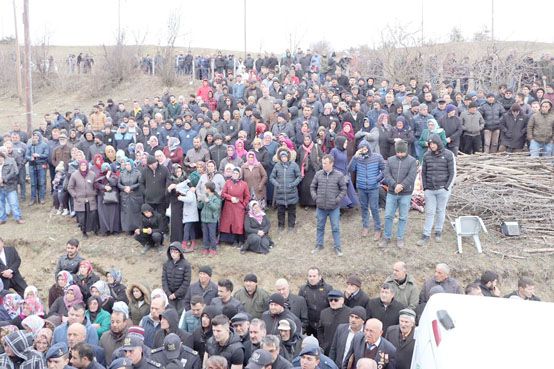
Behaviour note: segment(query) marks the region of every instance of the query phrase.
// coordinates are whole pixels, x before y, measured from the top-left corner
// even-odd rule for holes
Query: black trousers
[[[289,228],[293,228],[295,227],[296,219],[296,211],[297,205],[295,204],[292,204],[288,205],[278,205],[277,209],[278,211],[278,227],[283,228],[284,228],[285,224],[285,214],[288,213],[288,226]]]
[[[464,135],[464,147],[463,152],[467,154],[473,154],[479,152],[481,152],[482,144],[481,136],[479,135],[474,136]]]
[[[154,245],[152,246],[158,247],[162,244],[163,240],[163,234],[159,232],[154,232],[151,234],[142,233],[142,232],[137,235],[135,235],[134,239],[140,243],[140,244],[144,246],[149,244],[150,245]]]

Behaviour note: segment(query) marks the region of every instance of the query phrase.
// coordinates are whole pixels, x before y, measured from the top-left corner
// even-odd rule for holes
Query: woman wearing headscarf
[[[99,340],[102,334],[110,329],[111,321],[110,313],[102,308],[102,299],[98,296],[90,296],[87,301],[87,309],[85,315],[88,320],[91,324],[96,330]]]
[[[102,165],[104,162],[104,160],[103,155],[99,154],[95,154],[92,159],[92,167],[90,168],[94,173],[96,176],[97,177],[101,174],[102,170]]]
[[[298,150],[297,163],[300,169],[300,173],[302,179],[299,186],[299,201],[302,206],[315,206],[315,202],[311,196],[310,190],[310,186],[316,172],[321,169],[321,161],[323,154],[320,146],[314,143],[310,135],[305,135],[302,144]]]
[[[112,312],[112,308],[114,303],[114,299],[111,295],[111,292],[108,285],[105,281],[101,280],[97,280],[90,288],[90,296],[96,297],[100,298],[101,307],[106,311],[111,314]]]
[[[405,118],[402,116],[397,116],[395,126],[392,128],[390,137],[389,142],[394,150],[394,144],[398,141],[405,141],[408,145],[408,153],[412,152],[412,147],[415,139],[413,131],[407,123]],[[389,153],[389,157],[393,155],[393,153]]]
[[[104,200],[106,192],[115,193],[117,199],[119,199],[119,192],[117,187],[118,181],[117,175],[113,174],[112,169],[108,163],[102,163],[100,172],[94,183],[94,187],[97,192],[97,203],[100,235],[104,236],[112,234],[116,234],[121,231],[120,212],[119,202],[105,202]]]
[[[231,164],[235,166],[235,167],[239,167],[243,165],[243,160],[238,157],[237,157],[235,149],[236,148],[232,145],[227,145],[226,149],[227,155],[227,157],[223,158],[220,163],[219,170],[220,172],[224,172],[225,167],[227,164]]]
[[[159,142],[158,138],[154,135],[151,135],[147,142],[147,145],[145,145],[145,152],[146,152],[150,155],[154,155],[155,152],[159,150],[160,150]]]
[[[351,176],[347,169],[348,163],[348,159],[346,149],[348,144],[347,140],[345,136],[339,135],[336,139],[335,147],[331,150],[330,154],[334,159],[334,169],[342,173],[345,177],[347,184],[347,195],[341,200],[340,207],[343,208],[353,208],[359,204],[358,197],[351,180]]]
[[[168,145],[163,148],[163,152],[166,157],[174,164],[182,164],[184,155],[183,153],[183,149],[180,145],[180,140],[175,137],[168,137]]]
[[[234,167],[231,179],[227,180],[224,186],[221,197],[224,202],[223,208],[221,213],[220,228],[220,240],[224,242],[230,243],[235,247],[239,247],[240,242],[242,242],[244,237],[244,217],[247,206],[250,200],[250,194],[247,183],[241,179],[241,172],[240,168]]]
[[[36,331],[33,347],[34,349],[43,355],[45,355],[52,343],[53,332],[50,328],[44,327]]]
[[[111,268],[106,274],[106,278],[110,292],[110,293],[113,298],[115,302],[122,301],[128,304],[128,299],[126,293],[126,286],[122,284],[122,280],[123,276],[120,270],[115,268]]]
[[[392,128],[389,123],[389,114],[384,113],[379,116],[377,122],[377,126],[379,133],[378,137],[379,147],[379,152],[383,157],[386,161],[390,156],[391,150],[394,150],[394,146],[391,146],[389,139],[391,132]]]
[[[247,150],[245,148],[245,144],[244,140],[240,139],[238,139],[235,143],[235,149],[236,157],[239,158],[244,162],[246,161]]]
[[[56,277],[56,281],[49,290],[48,305],[49,309],[51,308],[56,299],[64,295],[65,289],[73,283],[73,277],[71,273],[67,271],[63,270],[58,273]]]
[[[117,162],[116,155],[116,151],[114,147],[110,145],[107,145],[104,152],[105,156],[105,162],[113,166],[116,166],[116,160]]]
[[[132,235],[136,229],[140,227],[141,221],[139,215],[141,206],[143,202],[143,196],[140,183],[141,179],[141,173],[135,166],[133,160],[127,159],[124,164],[119,176],[117,186],[120,192],[120,214],[121,228],[123,232],[127,232],[127,234]]]
[[[23,301],[22,297],[16,293],[9,293],[2,298],[2,304],[0,313],[1,325],[18,325],[10,322],[13,320],[19,318],[22,311],[22,307]]]
[[[167,189],[169,196],[169,200],[171,212],[170,221],[170,242],[183,242],[183,226],[182,222],[183,218],[183,202],[178,200],[179,194],[176,189],[177,185],[185,181],[186,179],[186,174],[183,170],[181,164],[173,163],[170,179],[170,184]]]
[[[69,179],[68,190],[73,199],[74,205],[74,209],[76,213],[78,222],[84,238],[88,238],[87,232],[97,232],[98,226],[98,219],[96,197],[96,191],[94,187],[95,174],[89,169],[88,164],[84,159],[79,162],[79,170],[73,173]]]
[[[240,249],[240,253],[243,254],[247,251],[251,251],[257,253],[264,254],[268,253],[273,242],[269,236],[270,222],[264,211],[262,209],[259,202],[254,200],[249,203],[249,211],[245,217],[244,224],[246,240],[244,244]]]
[[[80,288],[83,297],[83,301],[87,300],[90,295],[90,290],[94,283],[98,281],[99,277],[94,273],[93,266],[91,262],[87,260],[80,261],[78,272],[74,277],[75,284]]]
[[[252,150],[247,153],[245,165],[244,163],[241,168],[243,179],[247,184],[252,198],[258,201],[263,210],[266,206],[266,185],[268,181],[268,176],[263,166],[259,163],[253,150]]]
[[[27,332],[32,334],[34,338],[35,337],[39,330],[43,328],[44,326],[44,319],[37,315],[30,315],[26,317],[21,321],[21,328]]]
[[[64,295],[57,298],[51,306],[48,313],[47,318],[55,315],[61,317],[67,316],[69,308],[74,305],[83,303],[83,298],[81,290],[77,285],[70,285],[64,290]]]
[[[130,284],[127,290],[127,296],[129,301],[128,305],[129,309],[129,316],[132,321],[134,325],[139,325],[140,321],[144,316],[149,314],[150,310],[150,291],[144,286],[138,283]]]
[[[418,142],[419,146],[422,148],[421,155],[418,159],[421,162],[423,159],[423,157],[428,148],[428,142],[430,137],[434,134],[438,135],[441,140],[443,147],[447,147],[446,135],[445,131],[439,126],[438,122],[434,119],[429,119],[427,122],[427,127],[423,131]]]
[[[342,126],[342,129],[339,135],[345,137],[347,142],[346,147],[347,158],[349,162],[356,150],[356,148],[355,144],[356,144],[354,128],[350,122],[344,122]]]
[[[214,183],[215,187],[215,192],[220,196],[224,185],[226,180],[222,174],[218,172],[215,161],[209,160],[206,164],[206,173],[202,174],[196,187],[196,192],[197,198],[199,202],[204,201],[206,196],[205,189],[205,184],[209,182]]]

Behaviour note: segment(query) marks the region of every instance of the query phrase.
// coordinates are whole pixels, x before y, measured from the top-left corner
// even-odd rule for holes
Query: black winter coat
[[[460,138],[463,132],[463,129],[461,123],[461,119],[457,116],[450,117],[446,116],[439,122],[440,127],[444,129],[446,138],[450,138],[451,142],[447,146],[448,148],[459,147],[460,145]]]
[[[398,325],[394,325],[389,327],[386,332],[385,338],[393,344],[396,348],[396,369],[410,369],[412,358],[412,356],[415,344],[414,335],[415,327],[413,327],[410,333],[406,339],[402,339],[402,334]]]
[[[521,113],[514,117],[511,111],[508,111],[502,118],[500,122],[500,144],[509,148],[518,149],[523,149],[527,137],[527,124],[529,117]]]
[[[399,321],[399,312],[405,307],[400,303],[393,299],[392,301],[386,308],[379,297],[369,300],[367,312],[367,319],[374,318],[379,319],[383,324],[383,334],[386,332],[388,327],[394,325],[398,325]]]
[[[312,286],[308,282],[300,288],[298,295],[305,298],[308,308],[308,312],[309,326],[316,330],[319,324],[321,311],[330,306],[329,305],[327,295],[332,289],[332,286],[324,282],[323,277],[318,284]]]
[[[182,253],[181,247],[177,249],[181,252],[181,259],[175,262],[171,259],[170,251],[172,247],[167,249],[168,259],[163,265],[162,280],[163,291],[168,295],[175,294],[176,299],[184,299],[190,286],[191,276],[191,266]]]
[[[436,135],[433,135],[431,139],[439,146],[436,152],[429,150],[424,154],[422,166],[422,182],[424,190],[430,190],[449,189],[455,177],[455,167],[454,156],[451,151],[444,149],[442,142]]]
[[[142,224],[141,228],[150,228],[152,229],[152,233],[157,232],[162,232],[161,227],[163,223],[160,214],[154,211],[151,217],[147,217],[143,214],[141,212],[142,216]]]
[[[487,103],[483,104],[479,109],[485,121],[485,130],[494,130],[499,129],[500,125],[500,121],[505,111],[504,107],[500,103],[496,102],[492,104]]]
[[[297,204],[299,200],[298,189],[298,184],[300,183],[301,179],[299,166],[294,162],[289,162],[286,164],[279,162],[275,165],[271,173],[270,180],[274,187],[274,202],[278,205],[286,205]]]
[[[356,306],[360,306],[367,310],[369,299],[368,295],[363,291],[359,289],[358,293],[353,296],[346,298],[345,296],[345,305],[351,308],[355,307]]]
[[[145,203],[152,204],[161,204],[167,202],[166,195],[166,190],[170,183],[170,175],[169,171],[165,165],[160,165],[158,162],[158,166],[154,172],[149,167],[145,167],[142,171],[140,180],[144,190],[144,197]]]
[[[317,333],[317,337],[320,343],[320,347],[323,348],[325,355],[329,355],[329,351],[337,328],[339,324],[349,323],[349,317],[351,310],[351,308],[347,306],[343,306],[342,308],[334,310],[329,307],[325,309],[321,312],[320,318],[320,322]]]

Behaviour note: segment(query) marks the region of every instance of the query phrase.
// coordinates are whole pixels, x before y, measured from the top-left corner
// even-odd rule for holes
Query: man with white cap
[[[399,325],[390,326],[387,330],[385,337],[388,340],[396,347],[396,369],[410,369],[412,357],[415,343],[414,332],[416,313],[411,309],[407,308],[400,311],[399,316]]]

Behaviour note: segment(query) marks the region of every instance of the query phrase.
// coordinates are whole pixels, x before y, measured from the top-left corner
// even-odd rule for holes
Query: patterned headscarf
[[[68,309],[74,305],[83,303],[83,297],[82,293],[80,289],[77,285],[71,285],[66,288],[65,291],[64,298],[63,296],[64,303],[67,309]],[[68,291],[72,291],[74,295],[74,299],[72,301],[68,301],[66,296],[68,292]]]
[[[23,300],[21,296],[15,293],[10,293],[5,296],[3,300],[3,305],[9,315],[12,319],[20,315],[21,311],[21,307]]]

